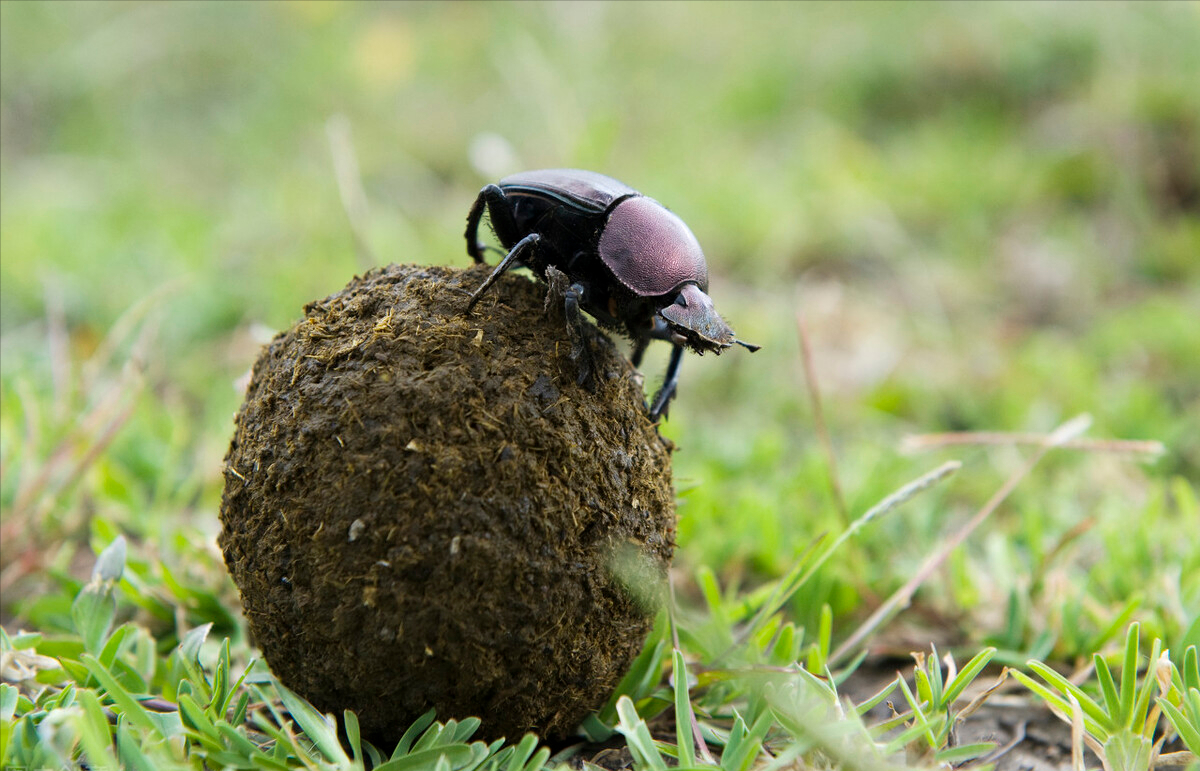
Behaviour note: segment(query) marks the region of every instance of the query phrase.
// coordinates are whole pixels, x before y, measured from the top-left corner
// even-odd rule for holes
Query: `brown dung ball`
[[[634,370],[606,336],[586,327],[597,371],[593,391],[578,386],[560,301],[544,303],[547,288],[519,275],[505,275],[469,315],[462,310],[489,270],[393,265],[356,278],[343,291],[305,307],[305,319],[270,343],[257,362],[226,461],[220,544],[254,638],[279,680],[324,711],[356,710],[366,735],[394,742],[413,720],[433,706],[440,719],[482,717],[481,736],[515,738],[530,730],[550,739],[568,735],[610,695],[648,634],[674,547],[675,523],[669,447],[649,421]]]

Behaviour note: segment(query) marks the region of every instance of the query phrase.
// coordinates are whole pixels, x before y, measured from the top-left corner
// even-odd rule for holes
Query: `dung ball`
[[[488,275],[487,265],[467,269],[392,265],[355,278],[345,289],[305,308],[305,318],[265,347],[255,366],[227,457],[219,541],[253,637],[277,678],[324,711],[356,710],[366,735],[391,742],[432,706],[440,719],[480,717],[485,739],[535,732],[545,738],[565,737],[608,698],[649,633],[674,547],[675,521],[669,445],[649,422],[635,370],[608,339],[590,324],[584,329],[596,370],[591,389],[578,386],[567,326],[546,287],[519,275],[506,275],[466,314],[466,298]]]

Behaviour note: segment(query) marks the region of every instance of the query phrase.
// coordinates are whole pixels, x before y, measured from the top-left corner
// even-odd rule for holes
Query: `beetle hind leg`
[[[482,188],[468,214],[465,235],[468,253],[477,264],[484,263],[483,252],[487,249],[496,249],[479,240],[478,232],[484,210],[486,209],[497,237],[505,245],[518,241],[518,230],[511,204],[500,187],[494,184],[490,184]]]

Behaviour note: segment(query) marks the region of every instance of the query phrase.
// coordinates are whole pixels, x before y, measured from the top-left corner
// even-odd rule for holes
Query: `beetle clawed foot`
[[[586,341],[581,337],[574,342],[569,357],[577,366],[576,384],[590,391],[594,391],[596,382],[594,375],[594,366],[591,354]]]
[[[670,383],[663,386],[653,399],[652,404],[648,406],[649,417],[652,423],[657,423],[667,418],[669,413],[670,403],[675,394],[675,383]]]

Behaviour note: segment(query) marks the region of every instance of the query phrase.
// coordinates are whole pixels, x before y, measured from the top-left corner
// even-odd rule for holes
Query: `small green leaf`
[[[101,650],[115,616],[116,602],[113,594],[112,585],[93,581],[84,587],[77,596],[71,607],[71,615],[75,630],[83,640],[85,649],[90,653],[97,653]]]
[[[1163,699],[1159,699],[1158,703],[1171,724],[1189,751],[1200,757],[1200,721],[1190,720],[1182,711]],[[1199,699],[1200,693],[1193,691]]]
[[[899,676],[891,681],[875,694],[863,702],[857,705],[855,710],[860,716],[865,714],[884,701],[898,686],[898,682],[901,678]]]
[[[117,759],[112,753],[112,738],[110,726],[98,697],[91,690],[81,690],[78,696],[82,709],[76,725],[82,751],[92,769],[119,768]]]
[[[944,692],[943,702],[946,707],[950,707],[988,664],[997,651],[995,647],[988,647],[976,654],[951,681]]]
[[[81,662],[100,684],[118,708],[129,722],[146,731],[158,732],[156,723],[142,706],[117,680],[98,660],[88,654],[83,654]]]
[[[1110,716],[1089,696],[1081,689],[1055,670],[1041,662],[1031,660],[1026,665],[1040,676],[1049,684],[1065,695],[1069,693],[1076,698],[1086,717],[1091,718],[1099,727],[1103,727],[1105,734],[1110,733],[1117,728]],[[1071,714],[1068,702],[1063,698],[1062,703],[1067,706],[1065,714]]]
[[[1129,628],[1126,640],[1120,690],[1120,711],[1112,716],[1116,725],[1126,728],[1131,728],[1134,716],[1134,704],[1136,692],[1138,663],[1138,647],[1140,624],[1134,622]]]
[[[356,714],[350,710],[345,710],[343,714],[343,722],[348,742],[352,751],[354,768],[359,769],[363,768],[363,760],[359,722]]]
[[[200,651],[211,630],[213,624],[209,622],[188,631],[178,645],[179,656],[185,661],[198,663]]]
[[[1150,666],[1147,671],[1138,690],[1131,716],[1131,730],[1146,737],[1152,736],[1155,726],[1146,724],[1153,695],[1157,688],[1157,679],[1154,675],[1153,668],[1157,665],[1161,649],[1161,640],[1157,639],[1153,640],[1150,658]]]
[[[19,695],[16,688],[9,684],[3,682],[0,686],[0,768],[6,768],[13,728],[13,720],[19,700]]]
[[[482,723],[481,719],[477,717],[469,717],[459,722],[452,734],[452,743],[466,743],[475,733]]]
[[[102,551],[98,557],[92,572],[92,581],[106,582],[114,584],[121,579],[126,561],[126,541],[124,536],[119,536]]]
[[[414,721],[410,727],[405,731],[392,754],[391,759],[395,760],[408,754],[417,738],[434,722],[436,711],[431,709]]]
[[[116,734],[118,753],[121,763],[121,768],[133,771],[158,771],[157,767],[144,753],[139,745],[136,737],[131,734],[130,722],[118,721]]]
[[[249,758],[255,753],[260,751],[258,747],[245,736],[242,732],[227,724],[223,723],[218,723],[216,727],[220,735],[225,741],[230,748],[239,753],[244,757]]]
[[[1093,658],[1093,663],[1105,708],[1110,715],[1118,715],[1120,708],[1120,697],[1110,670],[1101,653],[1094,653]]]
[[[333,720],[317,711],[311,704],[281,684],[277,688],[282,703],[298,726],[328,760],[346,766],[350,766],[350,759],[341,747]]]
[[[943,709],[948,705],[944,700],[944,684],[941,661],[935,646],[931,646],[931,654],[927,660],[931,691],[930,704],[939,710]]]
[[[965,744],[947,748],[935,753],[935,759],[940,763],[958,765],[966,761],[981,757],[994,750],[997,745],[993,742],[980,742],[982,743]]]
[[[202,734],[214,739],[219,739],[220,733],[204,711],[190,695],[184,694],[179,696],[178,703],[181,718],[184,723],[185,727],[190,727]]]
[[[472,749],[468,745],[457,744],[431,748],[395,757],[376,768],[375,771],[435,771],[439,764],[445,764],[452,768],[460,768],[467,765],[473,757]]]

